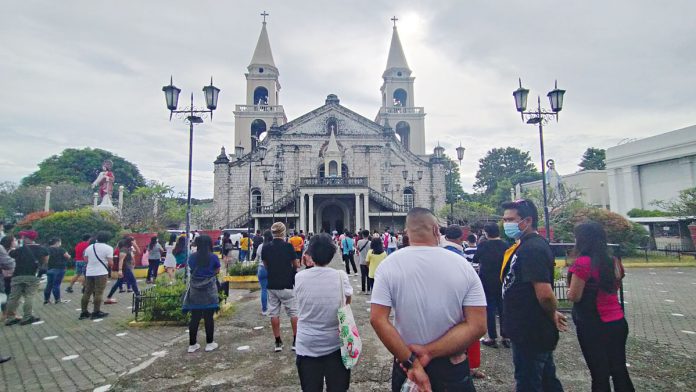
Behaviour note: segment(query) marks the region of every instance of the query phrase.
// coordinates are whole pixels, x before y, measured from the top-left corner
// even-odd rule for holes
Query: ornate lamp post
[[[453,182],[454,167],[452,161],[448,160],[445,167],[447,171],[449,178],[447,184],[450,206],[450,215],[448,219],[449,223],[453,223],[454,218],[453,215],[453,207],[455,199],[453,195],[453,188],[454,180]],[[455,149],[457,154],[457,158],[459,162],[459,166],[461,169],[461,164],[464,156],[465,148],[461,146],[461,141],[460,146]],[[445,149],[438,144],[438,145],[434,150],[434,156],[438,159],[444,159],[444,153]]]
[[[551,107],[551,112],[541,108],[540,99],[538,95],[538,107],[535,111],[526,112],[528,94],[529,90],[522,87],[521,78],[519,81],[519,88],[513,92],[517,111],[520,112],[522,121],[528,124],[537,124],[539,131],[541,161],[543,201],[546,240],[550,242],[550,227],[548,206],[546,176],[545,163],[546,165],[543,138],[543,127],[549,120],[555,118],[558,122],[559,113],[562,109],[565,90],[561,90],[557,88],[557,80],[553,89],[547,94]]]
[[[191,202],[192,155],[194,124],[202,124],[204,115],[209,114],[212,122],[213,111],[217,108],[217,106],[220,89],[214,86],[212,76],[210,85],[203,87],[204,96],[207,110],[198,109],[194,106],[193,93],[191,93],[190,102],[190,106],[181,110],[177,110],[179,94],[182,90],[173,85],[173,77],[170,77],[170,84],[162,88],[166,101],[166,105],[170,113],[170,122],[173,114],[181,115],[185,121],[189,123],[189,145],[188,168],[187,202],[186,217],[186,249],[187,255],[190,250],[189,237],[190,230]]]
[[[408,170],[403,170],[402,173],[402,178],[411,185],[412,191],[413,189],[413,185],[418,181],[422,180],[423,176],[423,171],[419,169],[416,173],[416,178],[412,173],[409,179],[409,174]],[[415,199],[415,190],[413,196]]]
[[[277,169],[272,177],[269,177],[270,173],[270,169],[264,169],[263,171],[264,181],[268,182],[270,181],[272,185],[272,203],[271,207],[273,224],[275,221],[275,190],[278,183],[282,182],[284,171],[281,169]]]
[[[248,183],[248,207],[249,205],[248,211],[249,219],[252,220],[252,189],[251,185],[252,175],[252,164],[256,161],[262,163],[265,158],[267,151],[267,147],[258,145],[260,144],[253,141],[258,140],[257,136],[251,135],[251,144],[252,148],[249,154],[244,157],[244,148],[241,144],[235,147],[235,154],[238,161],[242,161],[246,160],[249,162]],[[251,225],[248,225],[248,234],[251,238]],[[254,157],[254,153],[256,153],[257,158]]]

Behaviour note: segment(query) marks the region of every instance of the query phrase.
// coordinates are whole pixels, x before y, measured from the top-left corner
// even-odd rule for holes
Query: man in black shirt
[[[283,345],[280,335],[280,316],[281,305],[285,308],[287,314],[291,319],[293,334],[293,341],[292,350],[295,350],[295,338],[297,330],[297,306],[293,291],[295,274],[299,266],[299,261],[292,245],[284,241],[286,229],[282,222],[277,222],[272,225],[271,230],[274,239],[268,244],[264,243],[261,254],[262,260],[268,274],[268,287],[269,305],[268,313],[271,318],[272,329],[275,339],[275,352],[282,351]]]
[[[251,260],[255,260],[257,255],[258,248],[263,242],[263,237],[261,234],[261,230],[257,230],[252,240],[252,253]]]
[[[37,317],[33,316],[33,297],[39,285],[39,279],[36,275],[39,268],[45,268],[49,254],[46,248],[34,243],[34,241],[38,236],[38,232],[31,230],[19,232],[19,237],[22,244],[19,248],[15,249],[10,252],[10,257],[14,258],[16,263],[15,270],[11,282],[11,291],[8,299],[7,308],[7,317],[5,325],[12,325],[18,323],[25,325],[41,320]],[[16,318],[16,311],[19,304],[19,300],[24,297],[23,314],[22,319]]]
[[[479,275],[482,282],[486,297],[487,307],[487,319],[488,339],[481,341],[484,345],[497,348],[496,314],[500,315],[502,328],[502,311],[501,280],[500,274],[505,253],[509,245],[500,239],[500,231],[498,225],[494,223],[489,223],[484,226],[484,230],[488,240],[479,243],[477,250],[473,258],[473,263],[479,265]],[[509,341],[501,328],[501,332],[502,342],[505,347],[510,347]]]
[[[517,392],[557,392],[564,390],[556,375],[553,353],[559,338],[558,332],[567,330],[565,317],[557,311],[557,301],[553,292],[554,260],[553,254],[546,240],[537,233],[538,217],[536,206],[529,200],[520,200],[513,202],[503,203],[504,214],[503,219],[506,236],[520,241],[519,245],[509,256],[509,270],[503,282],[503,329],[512,342],[514,373]]]

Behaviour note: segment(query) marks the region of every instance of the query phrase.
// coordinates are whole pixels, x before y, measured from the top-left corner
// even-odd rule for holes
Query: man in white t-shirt
[[[81,313],[78,319],[82,320],[87,318],[96,319],[100,319],[109,315],[100,310],[104,291],[107,283],[108,270],[113,264],[113,256],[114,252],[113,248],[106,243],[110,237],[109,232],[99,232],[96,237],[96,242],[88,246],[84,252],[84,258],[86,265],[84,291],[81,301]],[[92,296],[94,297],[94,308],[91,314],[88,310],[89,301]]]
[[[407,377],[416,382],[421,390],[441,391],[445,390],[474,391],[466,351],[467,347],[486,333],[486,301],[481,282],[470,264],[462,262],[461,256],[438,246],[440,233],[436,218],[428,209],[414,208],[407,214],[406,227],[411,245],[387,257],[377,268],[371,300],[371,323],[379,338],[395,358],[392,374],[392,391],[399,391]],[[388,319],[393,307],[395,315],[394,326]]]

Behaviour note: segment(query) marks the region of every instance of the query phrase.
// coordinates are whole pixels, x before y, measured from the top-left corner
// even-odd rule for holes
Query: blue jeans
[[[137,282],[132,269],[130,268],[124,268],[123,273],[123,277],[118,279],[113,285],[107,297],[107,298],[111,298],[114,294],[117,288],[120,288],[124,282],[133,289],[135,295],[140,295],[139,288],[138,290]]]
[[[159,266],[160,266],[160,260],[158,259],[151,259],[149,260],[148,261],[148,268],[147,281],[150,282],[155,282],[157,278]]]
[[[239,253],[239,261],[246,261],[247,256],[248,252],[247,250],[241,250],[240,248]]]
[[[389,255],[398,249],[394,248],[387,248],[387,255]]]
[[[499,289],[497,292],[490,292],[486,291],[486,296],[487,304],[486,308],[487,316],[487,323],[488,337],[493,340],[497,339],[498,336],[496,328],[496,313],[500,316],[501,337],[506,338],[502,330],[503,320],[502,297]]]
[[[516,383],[516,392],[563,392],[563,388],[559,380],[556,375],[556,367],[554,363],[552,351],[544,352],[536,352],[520,345],[512,341],[512,350],[514,369],[514,376]]]
[[[52,268],[47,271],[47,279],[46,286],[44,290],[44,301],[49,301],[51,293],[52,292],[56,303],[60,303],[60,286],[64,277],[66,270],[61,268]]]
[[[257,271],[257,275],[261,289],[261,301],[262,311],[265,312],[268,310],[267,303],[268,305],[268,292],[267,288],[268,280],[268,274],[266,269],[263,264],[259,264],[258,270]]]

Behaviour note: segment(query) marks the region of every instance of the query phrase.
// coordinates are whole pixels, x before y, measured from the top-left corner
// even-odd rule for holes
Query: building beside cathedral
[[[321,231],[395,228],[399,231],[404,225],[406,213],[415,205],[437,211],[445,206],[445,164],[440,147],[431,153],[425,152],[425,110],[415,105],[414,78],[406,60],[396,26],[394,26],[381,92],[381,106],[373,121],[341,105],[339,98],[333,94],[327,96],[322,106],[289,122],[280,101],[279,71],[274,62],[265,20],[246,75],[247,84],[245,104],[235,105],[235,153],[227,155],[224,147],[214,163],[214,207],[222,228],[244,227],[267,228],[275,221],[285,221],[289,228],[316,233]]]

